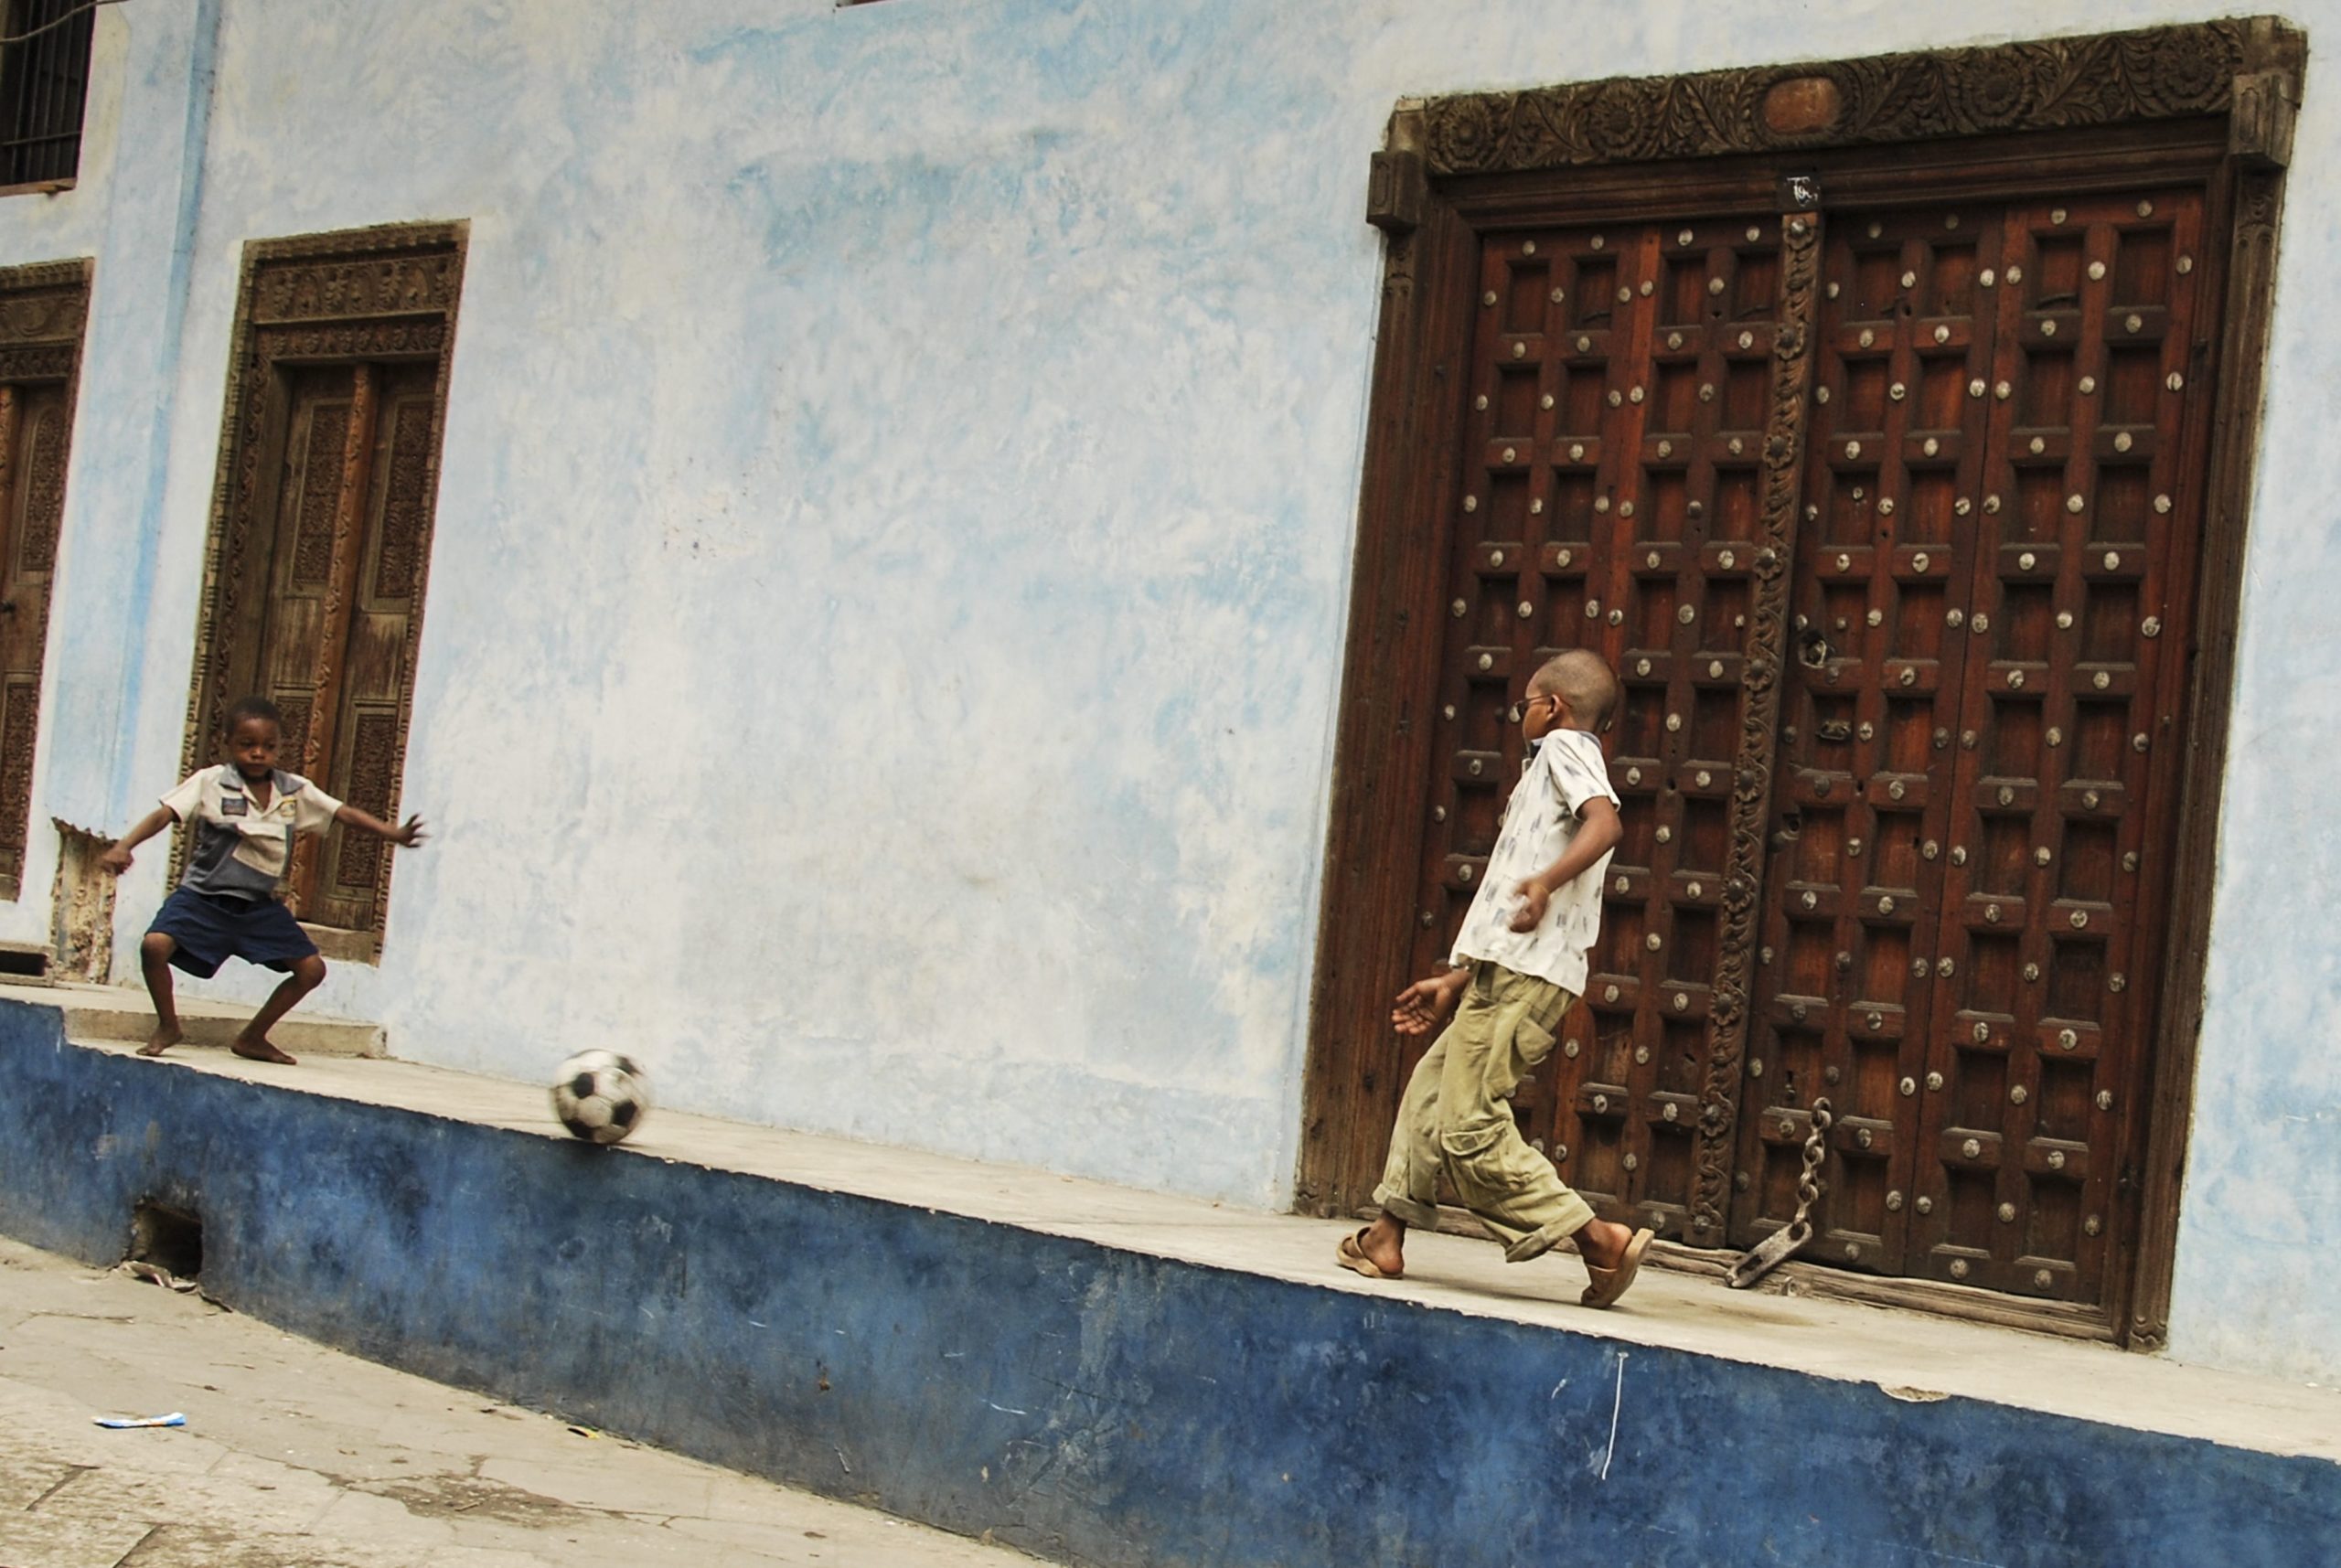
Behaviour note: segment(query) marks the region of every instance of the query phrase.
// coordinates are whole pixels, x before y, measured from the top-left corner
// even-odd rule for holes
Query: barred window
[[[87,0],[5,0],[0,6],[0,36],[15,41],[0,43],[0,187],[48,184],[73,180],[77,170],[90,65],[94,8]]]

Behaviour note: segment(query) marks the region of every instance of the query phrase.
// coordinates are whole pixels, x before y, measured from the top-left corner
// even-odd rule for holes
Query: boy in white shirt
[[[190,775],[101,858],[101,866],[117,875],[132,867],[134,848],[177,822],[193,829],[185,874],[141,942],[142,969],[157,1013],[157,1028],[139,1054],[156,1057],[183,1039],[170,967],[207,979],[231,955],[287,975],[231,1045],[237,1056],[290,1065],[296,1061],[267,1038],[274,1023],[323,980],[326,969],[318,949],[279,898],[296,834],[322,835],[337,822],[376,835],[397,846],[413,847],[424,839],[419,816],[396,827],[333,797],[302,776],[276,769],[283,717],[265,699],[247,696],[227,710],[223,740],[229,761]]]
[[[1601,1221],[1520,1134],[1505,1096],[1552,1051],[1556,1029],[1585,987],[1588,952],[1599,931],[1603,876],[1621,829],[1598,732],[1608,728],[1619,697],[1615,673],[1591,651],[1573,650],[1545,663],[1531,679],[1520,723],[1533,754],[1509,801],[1497,843],[1443,975],[1417,981],[1398,996],[1393,1021],[1401,1034],[1419,1035],[1461,1007],[1415,1071],[1405,1091],[1376,1200],[1383,1216],[1339,1243],[1340,1264],[1374,1279],[1401,1275],[1406,1229],[1436,1226],[1436,1181],[1443,1168],[1465,1206],[1507,1245],[1506,1261],[1525,1262],[1573,1234],[1590,1277],[1582,1304],[1607,1308],[1630,1285],[1654,1232]]]

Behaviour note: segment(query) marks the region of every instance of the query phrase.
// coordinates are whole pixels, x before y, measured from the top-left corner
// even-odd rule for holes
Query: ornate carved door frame
[[[2170,887],[2208,888],[2225,755],[2243,545],[2263,382],[2278,213],[2304,59],[2304,39],[2282,22],[2258,18],[1992,47],[1402,102],[1372,170],[1367,215],[1387,236],[1383,316],[1374,369],[1312,1018],[1297,1207],[1344,1213],[1367,1201],[1398,1084],[1385,1018],[1415,939],[1413,859],[1430,767],[1442,584],[1448,566],[1468,345],[1482,234],[1598,203],[1621,216],[1769,210],[1780,238],[1784,316],[1774,380],[1759,566],[1748,633],[1743,721],[1707,1045],[1695,1210],[1721,1222],[1737,1120],[1787,610],[1784,569],[1793,541],[1800,424],[1780,412],[1804,397],[1814,246],[1797,223],[1801,161],[1855,171],[1883,187],[1902,157],[1930,157],[1983,198],[2024,183],[2048,159],[2105,185],[2207,159],[2224,302],[2190,669],[2186,673],[2179,828]],[[1918,1282],[1894,1282],[1893,1298],[1952,1312],[2159,1347],[2166,1319],[2209,923],[2207,899],[2176,900],[2163,960],[2133,1269],[2099,1312],[2047,1311]]]
[[[266,589],[253,572],[274,531],[273,468],[284,463],[287,376],[305,367],[349,367],[363,404],[377,364],[430,367],[431,411],[418,505],[403,524],[414,534],[401,570],[412,607],[405,627],[401,680],[388,758],[379,760],[383,799],[352,799],[393,821],[412,714],[414,656],[421,632],[455,317],[462,283],[468,225],[457,222],[406,224],[247,243],[242,259],[181,770],[189,773],[209,757],[226,705],[239,696],[260,634]],[[371,446],[353,436],[338,471],[326,624],[347,628],[365,590],[347,534],[379,489]],[[390,857],[381,856],[373,877],[370,914],[358,929],[317,928],[311,932],[328,955],[372,961],[387,923]],[[285,757],[289,770],[324,773],[331,760],[317,754],[322,736],[310,732],[305,755]],[[320,656],[322,681],[335,677],[342,650],[331,638]],[[349,782],[320,776],[320,783],[340,794]]]

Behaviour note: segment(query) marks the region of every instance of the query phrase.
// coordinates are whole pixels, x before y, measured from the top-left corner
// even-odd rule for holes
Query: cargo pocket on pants
[[[1513,1041],[1513,1054],[1523,1076],[1551,1056],[1556,1037],[1555,1029],[1547,1028],[1523,1011],[1514,1029]]]

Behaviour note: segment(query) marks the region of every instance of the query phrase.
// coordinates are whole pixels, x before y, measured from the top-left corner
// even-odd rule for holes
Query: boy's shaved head
[[[1589,650],[1574,649],[1557,656],[1539,667],[1530,680],[1528,694],[1551,693],[1566,702],[1573,717],[1589,731],[1599,731],[1608,728],[1618,700],[1619,684],[1614,673],[1601,657]]]
[[[223,719],[223,731],[231,734],[244,720],[257,719],[283,727],[283,715],[277,705],[264,697],[254,694],[241,698],[229,707]]]

